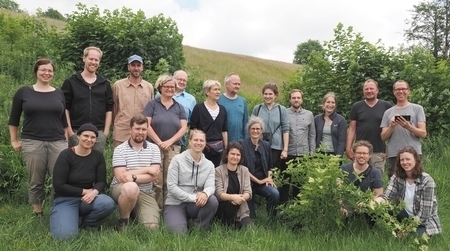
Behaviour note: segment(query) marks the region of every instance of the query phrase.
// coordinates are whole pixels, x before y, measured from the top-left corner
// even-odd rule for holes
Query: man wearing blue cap
[[[154,89],[152,84],[144,80],[141,75],[143,71],[143,60],[141,56],[135,54],[128,58],[128,66],[129,76],[114,83],[112,90],[113,92],[114,107],[113,111],[114,119],[114,124],[113,137],[114,141],[113,146],[116,147],[130,138],[129,126],[129,122],[134,115],[141,114],[145,106],[154,96]]]

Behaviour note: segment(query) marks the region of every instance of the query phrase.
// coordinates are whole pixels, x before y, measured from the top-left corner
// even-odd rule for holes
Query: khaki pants
[[[131,216],[137,219],[140,223],[144,224],[148,224],[152,223],[159,224],[160,214],[159,209],[157,203],[155,199],[155,193],[148,193],[140,191],[137,202],[134,208],[131,213]],[[121,193],[122,186],[123,185],[119,183],[112,186],[111,189],[111,197],[118,205],[118,199]]]
[[[369,163],[371,166],[375,167],[381,171],[382,174],[384,172],[384,168],[386,160],[386,154],[384,153],[372,153],[370,158]]]
[[[60,140],[51,142],[28,139],[22,139],[22,148],[23,158],[26,164],[29,177],[29,185],[28,196],[30,204],[42,204],[45,198],[45,182],[46,174],[52,176],[55,163],[61,151],[67,148],[67,142],[64,140]]]
[[[161,150],[161,170],[156,181],[154,183],[154,189],[157,201],[160,209],[163,210],[165,201],[166,200],[168,191],[167,190],[167,175],[169,166],[171,161],[174,156],[180,153],[181,146],[177,145],[173,145],[169,151],[165,151]]]

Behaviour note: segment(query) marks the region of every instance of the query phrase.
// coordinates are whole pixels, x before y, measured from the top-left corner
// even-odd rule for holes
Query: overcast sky
[[[167,17],[171,17],[176,22],[180,32],[184,37],[183,44],[195,47],[252,56],[281,61],[292,62],[295,49],[299,43],[312,39],[324,41],[333,39],[333,30],[339,22],[343,23],[344,27],[353,26],[355,31],[360,32],[367,41],[374,43],[380,38],[386,46],[397,46],[404,42],[403,32],[407,27],[405,20],[410,17],[410,11],[413,5],[419,3],[419,0],[380,0],[376,1],[358,0],[324,0],[320,1],[302,0],[177,0],[147,0],[143,1],[91,0],[15,0],[22,8],[33,14],[38,7],[45,10],[49,7],[56,9],[63,14],[69,14],[76,9],[75,3],[82,2],[89,7],[96,5],[101,9],[113,10],[125,6],[136,11],[140,9],[144,11],[148,17],[162,13]]]

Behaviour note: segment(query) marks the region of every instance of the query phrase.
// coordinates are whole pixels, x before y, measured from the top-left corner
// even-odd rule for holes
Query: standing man
[[[356,136],[356,141],[365,140],[369,142],[373,147],[373,152],[370,157],[369,165],[376,167],[382,172],[384,171],[384,166],[386,158],[386,148],[385,143],[381,138],[381,128],[379,128],[385,111],[392,107],[391,103],[377,98],[378,93],[379,91],[377,82],[372,79],[368,79],[363,85],[363,93],[365,99],[354,103],[351,109],[350,116],[350,123],[347,135],[346,148],[346,154],[349,159],[354,160],[355,155],[351,148]]]
[[[289,99],[292,106],[287,109],[287,113],[290,124],[288,152],[287,158],[283,162],[279,171],[286,170],[288,161],[311,154],[314,154],[316,147],[316,140],[315,142],[316,134],[314,120],[314,116],[312,112],[303,108],[302,109],[303,99],[303,92],[298,89],[292,89],[289,94]],[[291,199],[289,195],[290,185],[286,184],[279,188],[280,194],[280,203],[285,203],[290,199]],[[299,186],[292,186],[292,198],[295,198],[299,192]]]
[[[109,81],[99,74],[97,72],[102,56],[102,51],[96,47],[88,47],[84,50],[83,57],[84,67],[83,71],[76,73],[64,81],[61,88],[64,93],[66,102],[66,113],[68,125],[69,148],[78,144],[78,140],[76,136],[76,132],[80,126],[86,123],[90,123],[96,126],[99,131],[99,135],[93,149],[103,152],[112,121],[113,102],[111,85]]]
[[[219,96],[218,104],[222,105],[226,108],[227,114],[228,140],[228,142],[244,140],[247,136],[246,127],[248,120],[248,112],[246,100],[241,96],[237,95],[241,85],[240,78],[238,74],[234,73],[229,73],[224,79],[226,90],[227,91]]]
[[[116,230],[121,231],[123,227],[129,224],[130,214],[146,227],[152,229],[156,229],[159,224],[160,215],[159,210],[152,187],[153,183],[157,178],[160,171],[160,164],[161,158],[158,146],[145,140],[147,136],[148,120],[144,115],[140,114],[135,116],[130,120],[129,127],[130,139],[116,147],[113,154],[113,171],[114,177],[111,184],[111,197],[115,200],[119,207],[119,221]]]
[[[141,114],[145,106],[154,96],[154,89],[151,83],[144,80],[141,75],[143,71],[143,58],[137,55],[133,55],[128,58],[128,70],[131,74],[126,78],[116,81],[112,87],[114,106],[114,124],[113,137],[114,141],[113,146],[114,148],[130,138],[129,121],[134,115]]]
[[[400,149],[408,146],[413,147],[420,156],[422,156],[421,138],[425,138],[427,136],[426,125],[426,120],[423,107],[417,104],[411,103],[408,100],[409,90],[409,84],[403,80],[397,80],[393,86],[393,92],[397,101],[395,105],[384,113],[380,127],[382,128],[381,137],[383,141],[389,140],[387,152],[388,156],[388,175],[390,178],[393,174],[396,163],[396,156]]]
[[[184,107],[187,118],[189,124],[190,120],[190,119],[193,109],[196,104],[196,100],[194,96],[190,94],[185,91],[186,87],[187,87],[188,77],[186,72],[182,70],[178,70],[174,72],[173,76],[176,82],[176,87],[175,92],[173,96],[174,99]],[[186,147],[186,134],[181,138],[180,142],[181,150],[180,152],[184,151]]]

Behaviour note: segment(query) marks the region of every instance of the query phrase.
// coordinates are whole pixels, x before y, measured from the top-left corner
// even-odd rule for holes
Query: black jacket
[[[66,104],[66,108],[70,113],[71,125],[74,130],[77,130],[82,124],[91,123],[96,126],[100,130],[104,130],[106,112],[113,111],[113,102],[111,85],[109,81],[102,76],[98,74],[95,83],[89,84],[81,77],[81,72],[78,72],[65,80],[61,88],[64,93]]]
[[[254,174],[256,169],[255,164],[255,153],[254,146],[249,137],[239,142],[243,147],[244,152],[243,156],[244,158],[243,165],[249,169],[250,173]],[[267,178],[269,170],[273,169],[272,162],[272,157],[271,148],[269,142],[260,139],[259,142],[258,152],[260,152],[261,156],[262,167],[265,175]]]

